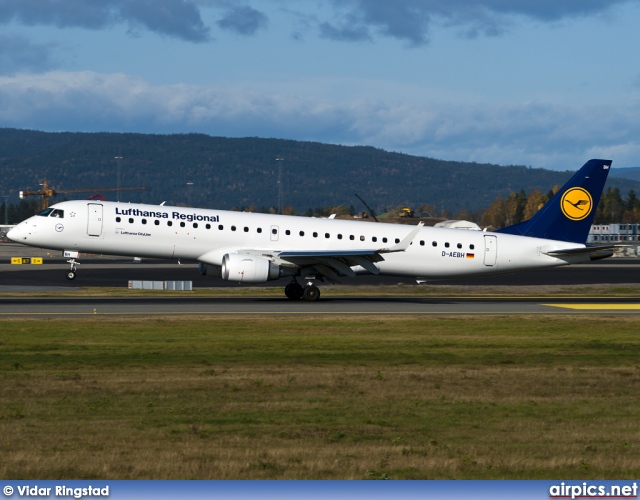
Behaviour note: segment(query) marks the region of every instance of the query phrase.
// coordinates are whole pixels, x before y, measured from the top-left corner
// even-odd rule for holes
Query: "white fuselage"
[[[8,235],[12,240],[32,246],[82,252],[168,259],[198,260],[214,265],[221,265],[223,256],[229,252],[250,252],[276,258],[281,251],[345,251],[387,248],[405,239],[414,226],[348,220],[326,219],[112,202],[95,202],[83,200],[62,202],[53,206],[61,217],[36,215],[17,225]],[[423,227],[405,251],[382,254],[383,260],[376,263],[381,274],[414,277],[418,279],[436,279],[501,273],[558,266],[590,261],[588,254],[549,256],[545,252],[583,246],[567,242],[471,230]],[[353,266],[353,272],[362,273],[368,272],[360,266]]]

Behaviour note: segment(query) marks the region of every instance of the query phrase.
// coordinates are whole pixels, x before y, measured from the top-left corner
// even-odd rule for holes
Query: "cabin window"
[[[249,228],[245,226],[244,228],[244,232],[249,232]]]
[[[172,225],[172,221],[167,221],[167,226],[171,227]]]
[[[420,243],[421,246],[424,246],[425,245],[425,241],[423,240],[421,240]]]
[[[271,232],[273,235],[277,235],[278,233],[278,229],[274,227],[275,228],[272,228]]]
[[[343,237],[342,234],[338,234],[337,237],[340,241]]]
[[[262,228],[258,227],[257,229],[257,233],[262,233]]]
[[[328,238],[326,239],[330,238],[330,234],[329,233],[325,233],[325,238]]]
[[[121,218],[120,217],[116,217],[115,221],[119,223],[120,221],[121,223]]]
[[[372,239],[373,242],[377,242],[377,237],[373,236]]]
[[[350,234],[349,239],[353,241],[354,239],[355,241],[355,239],[354,235],[351,235]]]
[[[365,236],[363,235],[360,236],[360,241],[365,241]]]
[[[433,247],[437,247],[437,242],[435,241],[433,241],[432,244]]]
[[[232,231],[236,231],[236,229],[237,229],[235,225],[232,225],[231,228]]]
[[[183,227],[184,228],[186,224],[184,223],[186,222],[180,222],[180,227]]]
[[[474,250],[475,246],[474,244],[470,244],[469,247],[471,250]]]
[[[302,238],[305,234],[304,231],[300,231],[299,234]]]
[[[316,238],[318,237],[318,233],[317,232],[313,232],[313,237],[317,237]]]
[[[198,223],[195,223],[194,221],[193,226],[194,230],[196,228],[198,228]]]
[[[157,227],[160,223],[160,221],[158,220],[154,220],[154,223]]]
[[[134,219],[133,218],[129,218],[129,223],[133,224],[134,223]]]
[[[221,230],[221,232],[224,228],[224,226],[222,225],[218,225],[218,230]]]
[[[383,243],[387,243],[388,242],[388,238],[387,237],[383,237],[382,240]]]
[[[462,248],[462,244],[460,243],[458,243],[457,246],[458,249],[461,249]]]
[[[205,226],[207,230],[211,229],[211,225],[210,224],[206,224],[206,226]]]
[[[449,248],[450,246],[451,245],[447,242],[445,242],[444,246],[446,247],[444,248]]]
[[[288,237],[291,233],[291,231],[287,229],[285,232],[285,233]]]
[[[141,221],[143,225],[146,225],[147,224],[147,220],[146,219],[142,219]]]
[[[400,243],[400,239],[398,238],[396,238],[395,241],[396,244]]]

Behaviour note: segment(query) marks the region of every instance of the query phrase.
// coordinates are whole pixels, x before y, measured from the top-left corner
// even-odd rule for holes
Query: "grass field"
[[[516,479],[561,478],[633,479],[640,476],[640,330],[637,318],[579,317],[533,317],[429,318],[420,317],[344,318],[221,317],[211,318],[104,318],[33,320],[3,320],[0,332],[0,477],[7,479],[247,479],[252,478],[313,479],[502,478]]]

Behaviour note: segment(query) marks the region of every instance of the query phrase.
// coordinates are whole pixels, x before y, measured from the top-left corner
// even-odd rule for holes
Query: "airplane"
[[[61,201],[15,226],[7,235],[12,241],[26,245],[64,251],[71,265],[66,278],[75,279],[79,252],[180,260],[196,260],[203,275],[246,284],[255,284],[283,278],[290,280],[283,290],[288,300],[319,300],[320,290],[314,281],[339,282],[340,278],[367,274],[412,277],[420,283],[430,280],[506,273],[583,263],[611,256],[614,245],[587,246],[586,241],[612,160],[591,159],[530,219],[496,231],[425,227],[422,222],[414,227],[397,224],[266,214],[89,200]]]

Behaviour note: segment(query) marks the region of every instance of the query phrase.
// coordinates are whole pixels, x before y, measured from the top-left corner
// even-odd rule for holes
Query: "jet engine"
[[[200,274],[215,278],[219,278],[222,276],[221,271],[222,267],[218,265],[208,264],[200,261],[199,266],[199,270]]]
[[[221,277],[226,280],[235,281],[242,283],[261,283],[280,278],[282,274],[281,266],[264,257],[247,254],[237,253],[230,253],[223,256]]]

